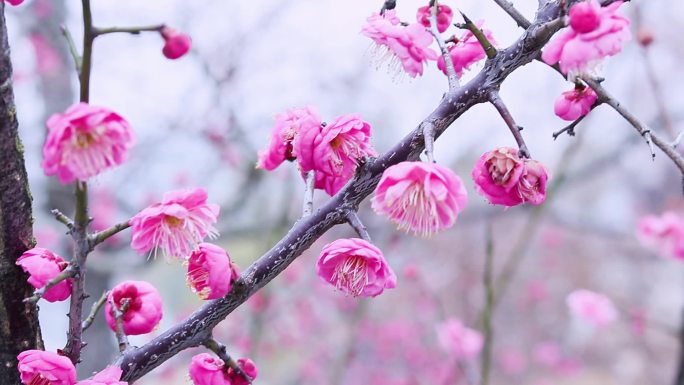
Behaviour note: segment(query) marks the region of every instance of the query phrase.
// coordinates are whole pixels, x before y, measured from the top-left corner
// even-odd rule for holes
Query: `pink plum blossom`
[[[470,359],[476,357],[482,349],[484,340],[482,335],[477,331],[464,326],[462,322],[455,318],[451,318],[437,326],[437,332],[438,340],[443,349],[453,356],[455,359],[462,360]]]
[[[569,15],[569,27],[559,32],[545,47],[542,53],[542,60],[548,64],[554,64],[559,63],[561,71],[571,79],[582,74],[591,74],[595,68],[605,57],[615,55],[621,51],[623,43],[631,38],[629,28],[630,20],[615,13],[622,4],[622,1],[617,1],[602,8],[598,0],[590,0],[578,3],[571,7]]]
[[[70,359],[56,353],[38,350],[28,350],[22,352],[17,356],[18,362],[17,368],[20,374],[21,382],[27,385],[74,385],[76,382],[76,370]]]
[[[572,90],[564,92],[556,99],[554,106],[555,114],[562,119],[569,121],[573,121],[588,114],[597,99],[596,93],[589,87],[581,86],[583,87],[576,87]]]
[[[637,226],[637,237],[642,246],[664,257],[668,257],[677,259],[684,260],[684,219],[679,215],[673,212],[666,212],[659,216],[648,215],[640,219]]]
[[[354,173],[348,173],[344,175],[330,175],[326,173],[322,172],[315,172],[315,177],[314,188],[323,190],[331,196],[335,195],[352,177]],[[306,180],[306,173],[302,172],[302,178]]]
[[[169,59],[177,59],[185,55],[189,51],[192,42],[190,36],[168,27],[165,27],[160,30],[160,33],[165,42],[162,51],[163,55]]]
[[[36,247],[25,252],[17,259],[16,264],[22,267],[23,271],[29,274],[28,283],[38,289],[44,287],[48,282],[59,275],[69,264],[58,255],[45,248]],[[54,286],[44,292],[42,298],[49,302],[65,301],[70,295],[72,286],[70,278],[58,283]]]
[[[566,303],[570,310],[571,314],[579,318],[596,327],[602,327],[610,324],[617,320],[619,315],[618,312],[610,298],[602,294],[583,289],[578,289],[569,294],[566,299]]]
[[[95,106],[85,103],[79,103],[67,109],[64,113],[52,115],[47,121],[48,134],[43,149],[43,157],[42,166],[47,176],[57,175],[61,183],[70,183],[76,180],[84,181],[111,167],[122,164],[125,160],[129,149],[134,141],[134,135],[127,121],[114,112],[106,108]]]
[[[283,113],[276,115],[276,120],[271,135],[268,147],[264,150],[260,151],[258,155],[258,162],[257,167],[267,170],[273,170],[286,160],[294,161],[297,157],[294,145],[299,133],[310,130],[320,130],[321,123],[321,119],[313,107],[307,106],[306,107],[289,109]]]
[[[239,278],[239,272],[236,266],[232,262],[227,252],[222,248],[209,243],[200,243],[195,251],[190,256],[188,260],[188,270],[186,278],[188,284],[191,288],[201,299],[208,300],[219,298],[224,296],[231,290],[233,282]]]
[[[241,358],[236,361],[238,366],[243,372],[243,373],[253,381],[257,377],[258,371],[256,366],[252,360],[247,358]],[[232,368],[229,368],[227,375],[230,381],[230,385],[248,385],[251,383],[244,376]]]
[[[22,4],[24,0],[2,0],[14,6],[16,6]]]
[[[455,222],[459,213],[467,203],[467,193],[462,180],[449,169],[434,163],[426,163],[418,161],[412,162],[407,161],[391,166],[385,170],[377,187],[372,202],[372,206],[376,213],[387,216],[403,230],[426,236],[441,230],[451,227]]]
[[[447,5],[439,4],[437,8],[436,20],[437,22],[437,28],[440,33],[443,33],[450,25],[453,18],[453,12],[451,8]],[[418,8],[417,15],[416,14],[417,21],[425,27],[430,28],[431,25],[430,20],[432,13],[433,7],[429,6],[425,6]]]
[[[454,66],[457,76],[462,76],[464,71],[468,69],[473,64],[485,58],[486,53],[480,42],[477,39],[470,31],[466,31],[461,38],[457,38],[455,43],[447,47]],[[492,34],[491,30],[481,28],[483,22],[475,23],[482,31],[487,39],[492,44],[496,44]],[[437,60],[437,67],[447,76],[446,64],[441,54]]]
[[[477,191],[491,203],[510,207],[526,202],[534,205],[538,205],[544,202],[546,195],[546,185],[549,178],[548,172],[542,164],[530,159],[521,159],[518,155],[518,150],[507,147],[503,147],[485,153],[479,158],[472,172],[472,177],[475,183]]]
[[[400,66],[409,76],[414,77],[423,73],[423,64],[429,60],[437,60],[438,54],[428,47],[434,39],[422,24],[415,23],[403,28],[393,11],[387,11],[384,16],[375,13],[368,18],[366,23],[362,28],[362,34],[372,39],[378,48],[380,57],[391,59],[390,67]]]
[[[75,385],[128,385],[128,382],[125,381],[121,381],[122,369],[117,366],[111,366],[106,368],[100,372],[96,374],[90,379],[80,381]]]
[[[139,253],[145,253],[153,251],[155,256],[159,248],[169,257],[187,258],[190,254],[205,237],[214,237],[219,235],[213,225],[218,221],[219,205],[207,203],[207,192],[202,188],[192,188],[183,190],[177,190],[165,193],[162,201],[145,208],[131,219],[132,239],[131,247]]]
[[[111,304],[111,299],[121,311],[125,303],[129,303],[126,308],[122,317],[122,322],[124,333],[128,335],[137,335],[149,333],[154,330],[160,321],[163,315],[162,308],[162,300],[158,290],[148,282],[142,281],[126,281],[116,285],[110,292],[105,307],[105,314],[107,322],[112,330],[116,332],[116,320],[114,316],[114,310]]]
[[[352,296],[373,297],[381,294],[384,290],[396,287],[396,277],[379,249],[365,240],[357,238],[339,239],[324,246],[318,259],[316,267],[317,273],[323,280],[333,285],[339,290]]]
[[[189,376],[194,385],[233,385],[231,382],[226,376],[224,369],[224,361],[214,357],[207,353],[201,353],[193,357],[189,369]]]

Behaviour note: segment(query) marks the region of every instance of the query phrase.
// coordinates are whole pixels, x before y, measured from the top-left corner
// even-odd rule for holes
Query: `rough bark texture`
[[[23,157],[23,149],[19,138],[12,84],[12,72],[4,13],[4,3],[0,2],[0,383],[4,385],[20,384],[18,373],[16,369],[16,355],[22,351],[42,346],[38,321],[38,311],[35,305],[25,304],[22,300],[32,294],[32,288],[27,282],[25,274],[15,263],[17,258],[33,245],[31,200]]]
[[[356,211],[360,203],[373,191],[385,169],[402,161],[416,159],[424,148],[423,127],[427,124],[433,124],[436,138],[440,136],[455,120],[471,107],[477,104],[487,102],[489,93],[498,90],[505,78],[515,70],[535,59],[544,45],[557,30],[561,28],[561,23],[545,24],[559,15],[558,2],[550,2],[541,7],[534,22],[526,30],[521,38],[510,47],[499,52],[495,58],[487,60],[483,69],[473,80],[456,90],[445,93],[439,105],[417,128],[386,153],[374,160],[359,167],[357,174],[339,193],[313,214],[298,221],[274,247],[256,261],[242,274],[241,278],[226,297],[209,302],[194,313],[186,320],[170,329],[142,347],[129,350],[116,362],[124,371],[123,379],[132,383],[182,350],[198,345],[211,334],[213,328],[254,293],[273,279],[331,227],[346,222],[346,213],[352,210]]]

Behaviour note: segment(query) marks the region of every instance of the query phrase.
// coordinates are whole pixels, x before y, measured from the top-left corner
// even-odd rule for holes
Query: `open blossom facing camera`
[[[684,260],[684,219],[679,215],[673,212],[666,212],[659,216],[646,216],[640,219],[637,228],[637,237],[640,243],[645,247],[661,256]]]
[[[131,219],[132,239],[131,247],[140,253],[154,252],[155,256],[158,250],[162,250],[167,257],[187,258],[202,240],[207,236],[214,237],[219,235],[213,226],[217,221],[220,206],[207,203],[207,192],[202,188],[189,189],[166,192],[161,202],[145,208]]]
[[[597,94],[589,87],[584,86],[580,87],[575,87],[573,90],[564,92],[556,99],[554,106],[555,114],[562,119],[569,121],[573,121],[588,114],[597,99]]]
[[[339,239],[324,246],[318,259],[316,267],[317,273],[321,278],[343,292],[354,296],[373,297],[381,294],[384,290],[396,287],[396,277],[379,249],[365,240],[357,238]]]
[[[449,6],[440,4],[437,8],[436,20],[437,22],[437,28],[440,33],[443,33],[450,25],[453,18],[453,11]],[[430,28],[431,25],[430,20],[432,13],[433,7],[429,6],[423,6],[418,9],[416,17],[418,22],[427,28]]]
[[[37,350],[28,350],[22,352],[17,356],[18,362],[17,368],[19,372],[22,383],[28,385],[74,385],[76,382],[76,370],[70,359],[52,352]]]
[[[125,160],[129,149],[133,144],[134,136],[127,121],[111,110],[85,103],[80,103],[71,107],[61,114],[54,114],[47,121],[48,134],[43,149],[43,157],[42,166],[47,176],[57,175],[60,181],[65,184],[78,180],[84,181],[111,167],[122,164]]]
[[[28,283],[37,289],[45,286],[47,282],[57,277],[69,264],[59,256],[53,253],[48,249],[36,247],[25,252],[18,258],[16,264],[22,267],[23,271],[29,274]],[[71,294],[71,280],[67,279],[60,282],[51,288],[45,291],[42,297],[49,302],[65,301]]]
[[[403,162],[390,167],[384,172],[376,189],[375,195],[372,200],[372,206],[376,213],[387,216],[403,230],[427,236],[438,231],[451,227],[455,222],[459,213],[467,203],[467,193],[461,179],[448,168],[432,163],[417,162]]]
[[[257,167],[267,170],[273,170],[286,160],[292,161],[296,159],[297,155],[295,151],[294,144],[300,132],[304,132],[311,129],[320,130],[321,120],[316,111],[310,105],[302,108],[294,108],[277,115],[275,125],[272,131],[268,147],[264,150],[260,151],[258,155],[258,162]]]
[[[457,38],[455,44],[451,44],[447,48],[453,63],[457,76],[462,76],[464,71],[468,69],[471,65],[485,58],[487,54],[478,39],[469,31],[466,31],[461,38]],[[492,34],[491,30],[482,28],[483,21],[476,22],[477,27],[481,29],[488,41],[492,44],[496,44]],[[446,64],[442,54],[437,60],[437,67],[447,76]]]
[[[110,301],[112,299],[119,310],[124,310],[122,318],[124,333],[128,335],[136,335],[145,334],[153,331],[160,321],[163,315],[162,310],[162,299],[157,289],[149,283],[144,281],[125,281],[115,286],[110,292],[105,307],[105,314],[107,322],[112,330],[116,332],[116,321]]]
[[[569,294],[565,301],[573,315],[583,320],[596,327],[600,327],[608,325],[612,323],[618,319],[618,312],[610,298],[602,294],[583,289],[578,289]]]
[[[491,203],[510,207],[526,202],[534,205],[538,205],[544,202],[546,195],[546,185],[549,178],[547,169],[539,162],[529,159],[521,159],[518,155],[518,150],[507,147],[503,147],[484,153],[477,162],[472,172],[472,177],[476,185],[477,191]]]
[[[185,55],[189,51],[192,42],[190,36],[168,27],[164,27],[160,32],[161,35],[165,42],[162,51],[163,55],[169,59],[177,59]]]
[[[617,14],[617,10],[622,5],[622,1],[617,1],[602,8],[598,0],[590,0],[577,3],[571,7],[569,14],[569,27],[559,32],[545,47],[542,54],[542,60],[548,64],[559,63],[561,71],[571,79],[582,74],[591,74],[596,66],[606,57],[615,55],[621,51],[623,43],[631,38],[629,28],[630,20]]]
[[[405,27],[401,26],[398,19],[393,11],[387,11],[384,16],[375,13],[368,18],[366,23],[362,28],[362,33],[373,40],[378,50],[378,56],[384,59],[389,57],[390,61],[389,68],[398,70],[402,69],[412,77],[423,74],[423,64],[429,60],[436,60],[438,56],[436,52],[429,48],[433,38],[423,25],[415,23]]]
[[[225,295],[231,290],[233,282],[239,278],[239,272],[236,265],[232,262],[227,252],[221,247],[208,243],[200,243],[197,249],[190,256],[188,260],[188,269],[186,279],[188,284],[195,293],[201,298],[205,300],[209,300],[219,298]]]
[[[96,374],[90,379],[80,381],[75,385],[128,385],[128,382],[124,381],[120,381],[122,373],[122,369],[116,366],[111,366],[106,368],[100,372]]]
[[[482,349],[484,340],[482,335],[476,330],[466,327],[459,319],[451,318],[437,326],[437,332],[438,340],[443,349],[453,356],[458,360],[464,360],[476,357]]]

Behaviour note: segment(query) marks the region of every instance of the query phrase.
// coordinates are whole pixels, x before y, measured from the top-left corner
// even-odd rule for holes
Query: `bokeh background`
[[[221,324],[215,332],[234,357],[251,357],[259,366],[259,384],[341,385],[367,383],[395,385],[475,383],[481,363],[478,358],[458,363],[437,345],[436,326],[448,318],[458,318],[471,328],[481,329],[486,237],[491,234],[498,301],[493,316],[494,337],[492,367],[492,384],[669,384],[674,375],[679,345],[677,336],[684,306],[684,269],[681,261],[659,257],[640,247],[634,229],[640,216],[670,211],[683,214],[682,178],[662,153],[653,161],[641,137],[611,109],[601,106],[579,125],[576,137],[551,135],[566,124],[553,114],[554,98],[572,86],[543,64],[532,63],[515,72],[503,85],[501,93],[520,126],[534,157],[544,163],[555,177],[545,205],[506,209],[490,206],[475,192],[469,174],[477,158],[486,150],[516,143],[492,106],[478,105],[456,121],[436,145],[436,160],[451,167],[466,181],[470,202],[453,228],[426,240],[401,233],[364,203],[359,215],[399,276],[399,286],[372,300],[349,298],[321,283],[314,270],[315,259],[325,242],[354,235],[350,227],[339,226],[326,235],[276,279]],[[171,62],[161,55],[162,39],[156,34],[102,36],[96,41],[90,100],[119,112],[133,125],[138,139],[128,163],[93,180],[92,212],[96,225],[103,227],[127,219],[168,190],[193,186],[207,187],[211,201],[222,205],[218,241],[244,269],[271,247],[301,214],[303,183],[294,165],[285,165],[270,173],[255,169],[256,151],[266,145],[275,114],[293,106],[314,105],[325,120],[356,111],[373,125],[373,144],[382,153],[414,127],[438,104],[447,82],[432,62],[422,78],[412,79],[388,71],[359,31],[367,16],[381,7],[381,1],[289,0],[227,1],[133,0],[99,0],[92,2],[96,26],[133,26],[165,23],[193,36],[191,54]],[[78,42],[82,35],[80,1],[32,0],[19,7],[7,7],[20,124],[34,200],[35,230],[39,246],[54,248],[66,256],[70,250],[62,227],[48,215],[51,208],[72,211],[71,189],[45,177],[40,166],[46,117],[75,103],[76,76],[59,25],[66,25]],[[671,139],[684,129],[684,82],[683,1],[649,0],[627,3],[621,11],[632,19],[633,34],[652,33],[655,41],[646,48],[634,40],[602,68],[606,85],[632,112]],[[161,332],[202,304],[185,285],[183,265],[141,257],[129,248],[130,235],[125,232],[96,252],[89,261],[88,291],[94,298],[123,279],[145,279],[159,288],[165,300]],[[620,322],[598,331],[569,317],[565,296],[580,287],[609,295],[620,309]],[[445,1],[491,29],[499,46],[508,46],[523,33],[491,0]],[[85,336],[87,342],[81,376],[102,368],[117,355],[114,340],[101,315]],[[67,304],[41,304],[41,324],[47,348],[54,350],[65,344]],[[142,380],[140,384],[185,384],[189,359],[198,349],[180,354]],[[401,0],[397,9],[401,20],[412,21],[421,1]],[[531,19],[538,1],[517,0],[514,5]],[[324,192],[316,192],[317,205],[328,199]],[[155,334],[131,340],[143,344]],[[464,82],[479,70],[478,66],[465,75]]]

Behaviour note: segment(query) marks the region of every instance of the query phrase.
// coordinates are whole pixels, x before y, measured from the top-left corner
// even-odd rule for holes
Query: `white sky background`
[[[447,85],[446,77],[430,62],[423,78],[395,80],[385,69],[375,70],[369,40],[358,33],[367,16],[381,7],[381,0],[338,1],[334,0],[266,1],[92,0],[96,26],[132,26],[165,23],[193,36],[193,55],[172,62],[161,55],[162,39],[156,34],[102,36],[96,40],[90,102],[110,107],[128,119],[139,138],[129,163],[96,179],[95,184],[116,186],[131,204],[138,205],[152,193],[155,198],[174,186],[179,172],[188,174],[191,184],[204,184],[214,199],[224,200],[234,193],[235,176],[209,147],[200,132],[211,124],[224,124],[228,107],[233,109],[256,149],[266,145],[274,114],[291,107],[309,104],[316,106],[326,121],[345,113],[358,112],[373,125],[375,147],[382,153],[417,125],[437,105]],[[552,113],[555,96],[572,86],[542,64],[532,63],[506,79],[501,94],[519,124],[526,128],[523,133],[534,157],[548,165],[552,173],[562,149],[573,139],[563,136],[554,142],[550,133],[566,125]],[[494,147],[515,144],[503,121],[490,106],[480,104],[460,118],[436,144],[436,159],[448,163],[459,161],[457,171],[466,182],[473,207],[482,203],[472,187],[469,172],[479,154]],[[657,34],[652,53],[669,109],[675,118],[684,110],[682,61],[684,52],[681,36],[684,20],[684,1],[651,0],[634,2],[644,4],[645,20]],[[632,41],[619,56],[609,60],[605,68],[607,88],[644,121],[650,121],[657,115],[644,75],[639,47]],[[41,188],[45,180],[39,165],[42,142],[42,107],[33,81],[18,83],[16,90],[21,129],[37,209],[44,199]],[[603,185],[595,193],[594,200],[587,203],[587,218],[629,232],[637,215],[643,213],[643,197],[626,188],[624,179],[619,186]],[[607,152],[636,132],[606,107],[602,107],[577,131],[588,142],[579,163],[598,153]],[[490,1],[480,0],[443,1],[460,7],[472,20],[484,19],[501,46],[507,46],[521,35],[521,30]],[[655,187],[677,174],[661,153],[653,166],[646,145],[631,146],[622,164],[632,172],[633,184]],[[17,22],[21,7],[8,11],[15,70],[26,71],[33,66],[32,51]],[[217,94],[204,74],[198,56],[207,59],[216,70],[232,62],[237,68],[236,79]],[[62,345],[66,318],[58,317],[43,324],[48,347]],[[420,1],[398,0],[398,13],[402,20],[412,22]],[[73,2],[68,25],[78,42],[81,35],[79,2]],[[519,9],[531,19],[537,0],[515,1]],[[631,5],[623,6],[623,13],[631,15]],[[42,309],[59,309],[58,305],[41,305]],[[51,220],[38,212],[39,221]],[[277,188],[279,181],[275,176],[271,186]]]

